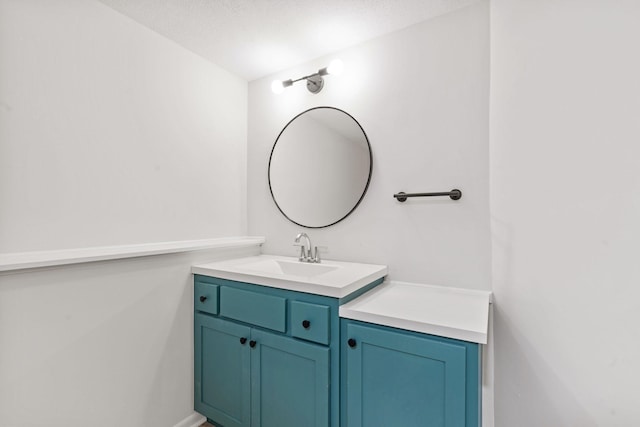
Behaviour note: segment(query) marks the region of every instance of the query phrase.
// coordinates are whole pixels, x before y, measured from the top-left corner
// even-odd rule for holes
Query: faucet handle
[[[300,247],[300,250],[299,261],[305,262],[308,258],[308,254],[307,256],[305,245],[300,243],[294,243],[293,246],[297,246]]]
[[[315,249],[313,254],[309,254],[311,255],[309,256],[313,258],[313,262],[317,263],[321,263],[320,249],[321,250],[325,251],[329,248],[326,246],[315,246]]]

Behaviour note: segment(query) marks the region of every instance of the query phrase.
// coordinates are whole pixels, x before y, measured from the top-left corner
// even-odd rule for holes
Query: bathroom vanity
[[[328,426],[331,400],[330,379],[331,354],[337,352],[339,343],[330,337],[337,337],[337,303],[331,299],[289,291],[264,288],[256,285],[213,278],[197,275],[195,279],[195,303],[201,310],[195,314],[195,409],[222,426],[253,426],[252,420],[261,420],[259,425]]]
[[[486,344],[491,292],[459,289],[399,282],[386,282],[362,296],[340,307],[341,325],[341,375],[342,387],[341,426],[452,426],[477,427],[481,425],[481,344]]]
[[[305,232],[297,234],[293,244],[300,247],[299,259],[265,255],[194,266],[195,350],[195,409],[220,427],[479,427],[481,422],[481,344],[486,344],[490,293],[384,281],[387,266],[324,261]],[[347,218],[358,206],[368,190],[372,172],[372,154],[370,142],[361,125],[348,112],[332,107],[314,107],[299,114],[286,124],[275,141],[269,158],[268,183],[275,206],[290,222],[308,229],[329,227]],[[460,190],[456,194],[436,193],[404,195],[397,200],[416,195],[449,195],[452,200],[460,199]],[[300,179],[303,164],[304,179]]]
[[[381,283],[387,272],[386,266],[327,261],[320,264],[301,263],[292,258],[263,255],[198,266],[194,266],[195,352],[195,409],[215,423],[225,427],[274,426],[282,427],[319,426],[339,426],[340,366],[340,343],[339,306]]]
[[[227,427],[333,427],[418,426],[479,427],[480,395],[480,342],[487,329],[453,322],[443,326],[427,320],[415,300],[429,295],[418,293],[397,307],[412,289],[408,284],[381,283],[388,272],[385,266],[327,261],[317,265],[301,263],[293,258],[263,255],[252,257],[194,266],[195,409],[217,425]],[[439,307],[438,312],[450,311]]]

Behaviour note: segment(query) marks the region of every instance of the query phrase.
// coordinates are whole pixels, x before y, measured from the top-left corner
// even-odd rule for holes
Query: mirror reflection
[[[320,228],[335,224],[349,215],[358,206],[366,191],[370,180],[372,165],[371,149],[366,134],[358,122],[346,112],[332,107],[316,107],[297,115],[282,130],[273,147],[269,164],[269,183],[271,192],[278,209],[290,220],[299,225],[310,228]]]

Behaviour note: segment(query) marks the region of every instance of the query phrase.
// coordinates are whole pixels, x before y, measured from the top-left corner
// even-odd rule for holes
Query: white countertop
[[[327,271],[317,275],[307,276],[303,273],[293,274],[287,274],[280,272],[274,267],[279,260],[295,267],[306,267],[295,258],[263,254],[258,256],[235,259],[192,266],[192,273],[236,281],[251,283],[277,288],[338,298],[342,298],[387,275],[387,267],[382,265],[365,264],[324,260],[319,264],[307,266],[311,269],[317,268],[321,269],[326,268]]]
[[[341,306],[339,310],[340,317],[363,321],[418,332],[441,336],[483,344],[487,343],[488,326],[491,292],[411,283],[389,281],[382,284],[350,302]]]

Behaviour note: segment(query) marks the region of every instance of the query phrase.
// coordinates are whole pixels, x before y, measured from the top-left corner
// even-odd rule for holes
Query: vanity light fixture
[[[315,73],[294,80],[290,79],[282,81],[278,80],[273,81],[271,88],[274,93],[279,94],[283,92],[285,88],[292,86],[296,82],[306,80],[307,89],[314,94],[319,93],[322,89],[324,85],[324,81],[323,76],[331,74],[332,75],[340,75],[344,67],[341,60],[335,59],[326,67],[322,68]]]

